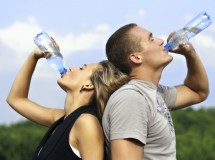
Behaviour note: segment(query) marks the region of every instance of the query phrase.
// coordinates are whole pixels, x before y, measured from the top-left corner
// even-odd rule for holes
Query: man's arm
[[[111,107],[109,113],[109,118],[108,122],[110,126],[110,138],[111,154],[112,160],[142,160],[143,152],[143,144],[145,144],[148,130],[148,122],[149,116],[148,118],[147,111],[148,103],[144,97],[140,93],[135,90],[130,88],[130,90],[128,85],[125,90],[122,90],[115,95],[109,99],[109,106],[111,103]]]
[[[189,43],[185,45],[181,44],[178,49],[173,51],[173,52],[182,54],[185,56],[188,70],[186,78],[183,85],[178,86],[176,87],[177,91],[177,95],[175,107],[172,109],[175,110],[180,109],[194,104],[199,103],[206,99],[209,93],[209,84],[207,75],[204,67],[198,55],[192,45],[192,44]]]
[[[111,140],[111,156],[112,160],[142,160],[143,150],[143,144],[137,140],[131,139],[118,139],[116,140]]]

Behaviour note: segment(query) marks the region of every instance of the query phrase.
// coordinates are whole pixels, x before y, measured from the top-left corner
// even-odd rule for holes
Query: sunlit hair
[[[129,75],[130,74],[132,70],[132,66],[130,61],[129,60],[128,56],[132,53],[135,52],[142,51],[142,47],[140,45],[140,38],[138,38],[134,36],[131,35],[130,32],[133,28],[137,27],[137,24],[133,23],[129,24],[128,24],[120,28],[111,35],[106,44],[106,53],[108,60],[112,62],[120,71]]]
[[[118,70],[112,63],[107,60],[106,60],[99,62],[100,67],[96,70],[95,70],[90,78],[93,84],[95,89],[93,98],[94,102],[94,105],[96,105],[96,108],[99,118],[101,118],[103,114],[105,107],[106,104],[111,94],[123,85],[129,81],[129,77],[125,74]]]

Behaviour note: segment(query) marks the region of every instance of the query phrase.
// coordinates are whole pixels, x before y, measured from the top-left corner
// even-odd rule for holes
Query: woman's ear
[[[136,52],[131,54],[130,53],[129,58],[133,63],[138,64],[142,63],[142,57],[140,53]]]
[[[80,92],[84,90],[87,91],[89,91],[94,90],[94,86],[91,81],[87,81],[81,88]]]
[[[84,87],[83,88],[87,90],[91,90],[94,89],[94,85],[92,84],[87,84],[83,85]]]

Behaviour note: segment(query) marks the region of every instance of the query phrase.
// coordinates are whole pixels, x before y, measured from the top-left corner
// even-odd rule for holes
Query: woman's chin
[[[66,88],[60,80],[60,78],[57,82],[61,89],[63,89],[66,93]]]

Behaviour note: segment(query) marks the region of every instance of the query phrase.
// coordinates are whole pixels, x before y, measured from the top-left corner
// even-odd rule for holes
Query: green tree
[[[0,126],[0,131],[1,129],[0,136],[0,159],[3,160],[30,160],[33,154],[43,135],[47,129],[45,127],[41,126],[38,125],[29,121],[24,121],[8,126]]]
[[[215,123],[215,109],[213,108],[209,109],[205,109],[201,108],[197,110],[191,109],[193,108],[187,108],[189,109],[185,109],[172,112],[172,117],[174,122],[176,134],[177,158],[179,160],[215,160],[215,152],[214,154],[215,146],[215,139],[214,141],[215,133],[215,127],[214,129]]]

